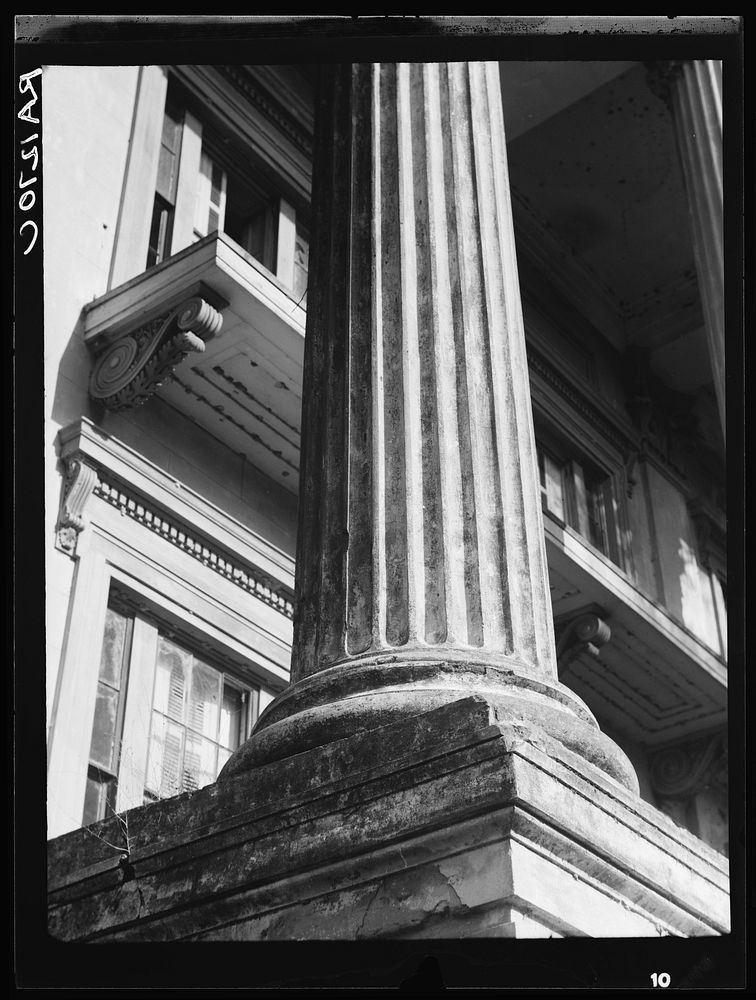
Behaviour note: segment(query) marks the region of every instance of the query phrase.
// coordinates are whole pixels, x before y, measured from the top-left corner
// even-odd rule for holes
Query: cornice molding
[[[260,571],[245,565],[220,548],[209,543],[178,520],[154,509],[137,494],[125,486],[101,477],[94,490],[95,494],[127,516],[148,528],[205,565],[288,618],[293,620],[293,593]]]
[[[531,372],[538,376],[562,398],[566,400],[579,415],[590,424],[622,455],[628,455],[638,447],[637,436],[629,422],[619,422],[610,416],[608,410],[596,402],[596,392],[587,386],[582,389],[560,369],[554,361],[548,357],[540,346],[535,346],[529,339],[528,344],[528,359]]]
[[[228,72],[229,67],[218,65],[175,65],[170,67],[170,72],[203,106],[204,112],[212,112],[209,124],[238,140],[238,147],[260,157],[262,168],[283,177],[296,197],[307,203],[310,197],[312,156],[311,141],[302,129],[272,95],[261,92],[260,84],[252,80],[243,68],[233,67],[234,75]]]
[[[174,523],[190,526],[190,535],[214,551],[233,553],[233,560],[253,576],[273,580],[273,588],[282,593],[293,593],[295,564],[294,559],[243,524],[116,438],[108,434],[86,417],[59,430],[57,443],[62,461],[82,457],[106,483],[117,485],[130,495],[132,499],[161,517],[165,516]]]
[[[109,344],[97,358],[90,377],[89,392],[90,398],[114,411],[132,409],[145,403],[174,373],[178,366],[190,352],[204,352],[206,342],[220,331],[222,320],[221,313],[200,296],[193,296],[171,310],[151,319]]]
[[[232,82],[237,89],[241,90],[250,101],[270,120],[276,124],[297,147],[311,158],[313,149],[312,136],[307,134],[305,130],[297,124],[281,105],[271,97],[269,91],[263,88],[247,68],[233,65],[224,65],[219,67],[221,74]]]

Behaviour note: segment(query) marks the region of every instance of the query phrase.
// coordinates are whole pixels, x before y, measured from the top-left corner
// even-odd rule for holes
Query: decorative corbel
[[[708,787],[716,787],[726,791],[727,785],[727,763],[728,755],[726,734],[719,733],[661,750],[649,757],[649,775],[654,791],[662,797],[687,798]]]
[[[154,318],[139,328],[122,336],[109,345],[97,359],[90,378],[89,394],[92,399],[115,411],[134,408],[146,402],[162,384],[173,376],[176,368],[190,352],[204,352],[206,342],[218,333],[222,324],[221,313],[198,295],[187,300],[167,314]]]
[[[95,469],[88,465],[81,456],[76,454],[66,458],[66,475],[64,480],[62,502],[56,532],[56,548],[75,558],[78,537],[85,525],[83,516],[86,505],[98,483],[98,477]]]
[[[609,626],[599,614],[592,610],[579,614],[567,622],[560,632],[557,644],[557,657],[558,669],[561,674],[577,656],[586,652],[595,657],[599,656],[600,648],[611,640],[611,631]]]

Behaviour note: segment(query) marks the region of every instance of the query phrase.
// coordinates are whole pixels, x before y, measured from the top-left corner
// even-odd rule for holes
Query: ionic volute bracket
[[[727,791],[727,773],[728,751],[726,732],[717,732],[703,737],[670,747],[663,748],[649,756],[649,777],[654,790],[659,796],[683,798],[693,795],[708,787],[715,787]]]
[[[146,402],[174,373],[176,368],[190,352],[204,352],[206,341],[219,333],[222,323],[221,313],[199,295],[185,300],[177,307],[113,341],[97,358],[91,374],[89,389],[90,398],[114,411],[134,408]]]
[[[611,629],[602,616],[604,612],[600,609],[596,610],[591,609],[578,614],[574,617],[561,623],[557,644],[557,662],[560,675],[576,657],[586,652],[597,658],[601,647],[611,640]]]

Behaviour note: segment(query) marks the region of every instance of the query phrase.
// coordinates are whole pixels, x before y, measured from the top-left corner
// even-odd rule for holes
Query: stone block
[[[727,861],[596,768],[562,747],[552,747],[556,757],[506,726],[494,723],[486,700],[472,696],[414,718],[354,735],[246,772],[198,791],[143,807],[53,840],[49,846],[49,930],[58,939],[85,941],[233,940],[488,937],[715,935],[728,931]]]

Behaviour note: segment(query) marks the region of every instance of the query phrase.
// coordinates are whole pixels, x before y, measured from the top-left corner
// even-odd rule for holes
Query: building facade
[[[537,524],[548,567],[548,639],[556,654],[553,680],[580,699],[637,775],[639,797],[705,866],[720,898],[727,872],[727,667],[722,230],[721,66],[698,63],[502,63],[468,79],[472,160],[465,160],[463,115],[452,116],[458,82],[417,66],[351,82],[351,160],[314,171],[320,208],[312,202],[316,69],[302,66],[46,66],[44,131],[48,781],[48,830],[55,858],[51,909],[71,907],[62,873],[69,859],[135,808],[169,809],[174,796],[211,788],[264,711],[290,683],[296,576],[299,572],[298,684],[328,663],[328,599],[318,597],[317,666],[306,666],[309,549],[296,551],[298,502],[304,486],[302,438],[323,494],[318,593],[335,593],[327,560],[339,517],[329,485],[347,475],[353,485],[369,463],[330,456],[328,441],[359,427],[361,399],[385,393],[385,640],[391,650],[413,644],[412,566],[391,577],[415,530],[427,540],[448,509],[446,415],[411,402],[428,398],[423,330],[443,328],[445,314],[474,327],[464,264],[449,264],[449,291],[438,278],[437,234],[454,232],[460,260],[478,260],[474,232],[481,232],[481,270],[500,266],[486,241],[482,137],[492,133],[490,197],[511,207],[527,358],[527,387],[509,403],[515,413],[531,406],[536,452],[505,467],[478,451],[478,378],[470,344],[436,335],[432,369],[436,390],[467,370],[466,430],[455,398],[460,510],[477,510],[475,529],[459,521],[464,583],[455,601],[450,566],[426,540],[422,568],[423,643],[485,648],[506,603],[517,606],[515,576],[500,593],[480,554],[503,537],[510,571],[519,541],[518,516]],[[308,304],[324,328],[339,324],[341,267],[349,268],[349,328],[357,338],[361,289],[381,287],[381,308],[405,324],[408,301],[418,302],[418,393],[409,392],[405,342],[391,342],[388,314],[383,374],[352,383],[350,399],[333,393],[336,361],[304,361]],[[392,458],[390,379],[402,381],[407,463],[413,433],[437,443],[437,484],[423,463],[421,514],[394,531],[391,496],[411,507],[410,469]],[[349,507],[349,609],[335,608],[351,652],[376,624],[364,609],[377,585],[359,570],[376,556],[376,541],[358,551],[359,503]],[[563,911],[546,919],[544,902],[508,921],[521,934],[624,933]],[[702,924],[705,892],[684,919],[661,918],[658,933],[722,933],[721,919]],[[531,460],[539,476],[531,503],[525,484],[517,507],[487,491],[494,475],[528,478]],[[380,282],[367,250],[359,273],[355,248],[383,208],[377,230]],[[478,104],[477,86],[505,123],[506,157]],[[432,201],[444,185],[433,175],[434,154],[454,168],[445,180],[457,193],[444,208]],[[332,217],[353,213],[326,246],[321,218],[329,197]],[[369,153],[358,143],[362,120],[383,145]],[[485,542],[483,512],[499,505],[502,513]],[[360,455],[361,440],[347,437],[341,455]],[[363,89],[379,102],[360,119]],[[480,577],[474,596],[467,588],[473,562]],[[315,426],[329,428],[318,458]],[[467,216],[467,176],[478,184]],[[73,921],[75,937],[101,932]],[[653,933],[638,915],[637,934]],[[349,431],[335,429],[347,410]]]

